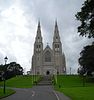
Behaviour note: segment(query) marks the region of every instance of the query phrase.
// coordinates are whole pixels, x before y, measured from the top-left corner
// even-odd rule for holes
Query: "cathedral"
[[[60,39],[58,25],[57,26],[57,21],[55,22],[54,33],[52,47],[52,48],[47,44],[46,48],[44,50],[43,47],[43,41],[41,33],[41,26],[39,21],[38,23],[37,34],[35,38],[34,49],[34,53],[32,57],[32,61],[31,74],[36,75],[51,75],[60,74],[58,75],[65,74],[66,72],[66,64],[64,52],[62,52],[62,44]]]

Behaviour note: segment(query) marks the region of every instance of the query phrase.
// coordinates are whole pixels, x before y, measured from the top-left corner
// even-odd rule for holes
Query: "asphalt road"
[[[28,88],[24,89],[14,88],[15,91],[16,89],[16,93],[12,95],[2,99],[3,100],[71,100],[69,98],[62,94],[58,93],[56,93],[52,87],[53,86],[48,85],[48,86],[43,85],[45,86],[36,86],[32,88],[30,88],[26,89]]]

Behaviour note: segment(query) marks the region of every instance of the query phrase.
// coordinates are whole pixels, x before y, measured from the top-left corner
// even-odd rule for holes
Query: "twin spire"
[[[55,42],[57,38],[60,40],[59,32],[57,23],[57,19],[55,22],[55,26],[54,33],[53,42]],[[38,23],[37,34],[36,38],[42,38],[41,33],[41,28],[40,21],[38,21]]]

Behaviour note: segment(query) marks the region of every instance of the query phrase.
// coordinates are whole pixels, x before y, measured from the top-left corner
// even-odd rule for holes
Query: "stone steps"
[[[52,77],[50,76],[43,76],[42,80],[36,85],[52,85],[52,79],[51,81]]]

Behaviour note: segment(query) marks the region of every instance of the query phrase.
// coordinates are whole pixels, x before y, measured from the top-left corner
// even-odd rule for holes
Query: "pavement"
[[[54,90],[52,85],[49,83],[51,83],[49,79],[48,80],[46,78],[44,79],[39,83],[40,84],[31,88],[23,88],[25,89],[17,88],[13,88],[16,92],[16,93],[12,95],[2,99],[0,100],[70,100],[70,98],[69,98],[63,94],[58,92]],[[46,82],[47,81],[47,84]]]

